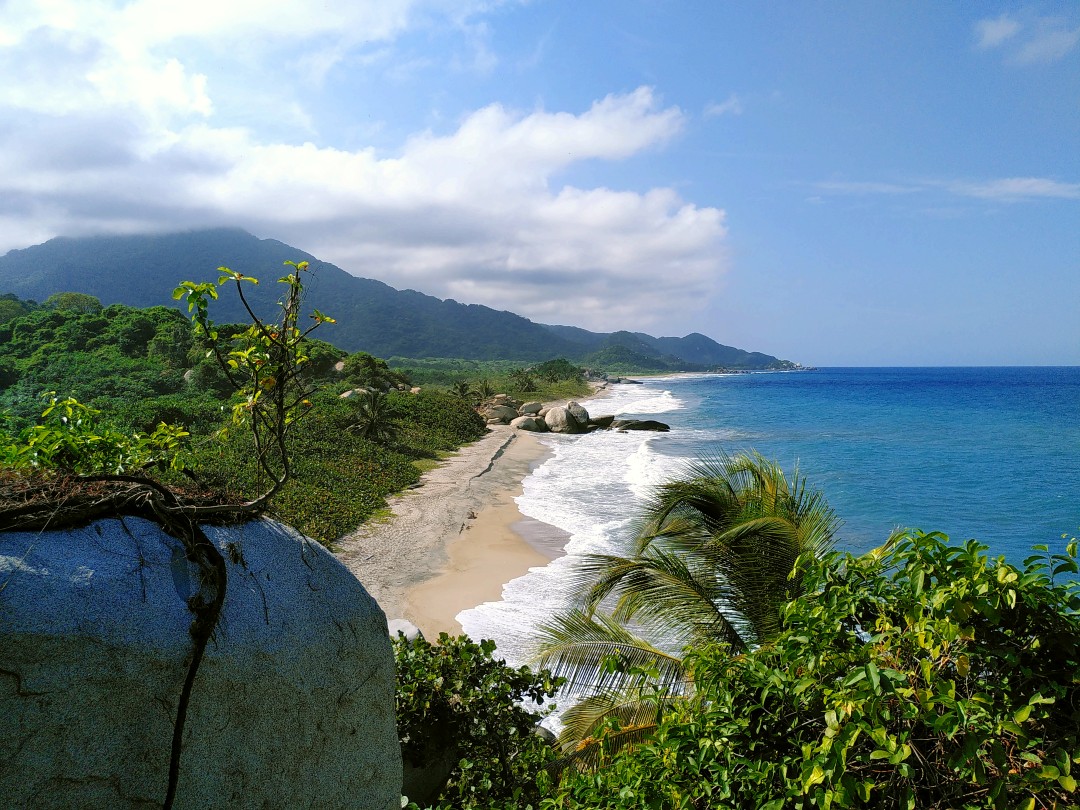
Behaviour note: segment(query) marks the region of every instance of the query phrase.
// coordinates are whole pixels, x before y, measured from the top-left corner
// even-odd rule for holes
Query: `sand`
[[[338,543],[337,555],[381,605],[389,619],[404,618],[416,625],[429,640],[441,633],[459,634],[463,631],[454,617],[461,611],[500,598],[503,584],[558,556],[550,540],[532,545],[513,529],[524,520],[512,499],[522,491],[521,481],[549,452],[532,434],[496,424],[484,438],[465,447],[422,477],[420,487],[389,499],[392,515],[388,520],[366,524]],[[558,531],[550,528],[549,538]],[[537,546],[549,550],[541,554]]]
[[[500,598],[504,584],[561,555],[568,535],[553,526],[522,516],[513,499],[522,492],[522,480],[551,453],[534,434],[495,424],[483,438],[464,447],[423,476],[418,487],[388,499],[391,516],[383,521],[369,521],[337,543],[336,554],[381,605],[389,620],[404,618],[414,623],[428,639],[436,639],[439,633],[460,634],[462,630],[455,617],[462,611]]]

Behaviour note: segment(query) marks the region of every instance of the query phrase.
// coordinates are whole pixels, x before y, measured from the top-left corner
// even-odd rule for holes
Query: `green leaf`
[[[808,792],[810,788],[824,781],[826,775],[820,765],[815,763],[809,775],[804,779],[803,786],[803,791],[804,793]]]
[[[965,654],[961,654],[956,661],[956,666],[957,674],[962,677],[966,677],[970,670],[970,662],[968,656]]]
[[[880,674],[876,665],[871,661],[865,666],[865,673],[869,679],[875,693],[880,693]]]

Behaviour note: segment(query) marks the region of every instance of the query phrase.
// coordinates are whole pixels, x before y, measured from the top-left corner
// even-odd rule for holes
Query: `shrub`
[[[720,645],[688,654],[698,691],[693,701],[674,707],[649,743],[612,756],[599,771],[568,774],[556,794],[543,801],[542,808],[589,807],[938,808],[1075,807],[1080,746],[1080,598],[1075,581],[1060,581],[1077,573],[1075,540],[1064,555],[1033,557],[1021,568],[987,558],[984,547],[972,540],[963,547],[950,546],[943,535],[915,533],[894,538],[886,547],[858,558],[833,554],[812,567],[810,596],[789,603],[783,633],[773,642],[741,656]]]
[[[455,449],[461,445],[479,439],[487,429],[484,420],[459,398],[449,393],[425,389],[416,395],[392,391],[387,396],[388,402],[399,420],[399,434],[401,441],[417,448],[432,451],[443,451]]]
[[[421,637],[409,643],[400,634],[393,642],[398,667],[396,705],[403,757],[407,765],[422,766],[444,751],[457,749],[457,761],[435,807],[447,810],[517,808],[538,801],[543,780],[537,784],[538,772],[555,757],[550,746],[532,731],[542,716],[522,706],[524,700],[540,705],[553,696],[560,682],[546,670],[536,673],[525,667],[515,669],[492,657],[496,644],[486,640],[477,645],[465,636],[452,638],[443,632],[434,646]]]

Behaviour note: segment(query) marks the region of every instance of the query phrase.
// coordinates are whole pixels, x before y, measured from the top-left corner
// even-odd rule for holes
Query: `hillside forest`
[[[99,412],[95,418],[116,431],[152,433],[161,422],[182,427],[199,486],[243,498],[261,486],[246,432],[228,429],[236,393],[186,315],[170,307],[104,306],[89,294],[61,292],[40,303],[10,295],[0,296],[0,441],[13,442],[37,423],[51,396],[71,398]],[[522,366],[504,363],[470,364],[463,370],[452,361],[429,363],[421,377],[441,380],[441,386],[426,382],[415,394],[408,369],[392,369],[386,362],[362,351],[350,353],[312,336],[303,341],[308,360],[303,373],[317,389],[310,415],[298,423],[290,438],[294,475],[274,500],[274,514],[327,545],[384,507],[386,495],[409,487],[442,455],[482,436],[486,426],[474,409],[481,390],[533,397],[577,396],[588,390],[578,368],[564,361]],[[221,336],[241,333],[248,324],[217,324]],[[366,395],[342,399],[342,392],[367,388]]]

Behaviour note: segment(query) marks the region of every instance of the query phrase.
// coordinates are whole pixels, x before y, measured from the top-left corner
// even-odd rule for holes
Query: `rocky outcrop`
[[[512,420],[518,417],[517,409],[508,405],[488,405],[482,412],[488,423],[496,423],[507,424]]]
[[[583,432],[583,427],[580,426],[568,408],[561,406],[557,406],[547,409],[544,415],[544,420],[550,432],[564,434],[574,434]]]
[[[589,428],[589,419],[588,412],[576,402],[571,401],[564,406],[555,406],[542,411],[544,419],[550,431],[558,433],[573,434],[586,432]]]
[[[546,421],[538,416],[525,415],[512,420],[509,424],[515,429],[533,432],[548,432],[548,427]]]
[[[591,427],[601,429],[607,429],[613,424],[615,417],[612,415],[606,415],[604,416],[594,417],[590,418],[588,425]]]
[[[116,807],[161,806],[167,786],[174,721],[192,647],[189,601],[201,598],[201,572],[187,558],[182,543],[145,519],[104,519],[76,530],[0,534],[0,711],[5,731],[0,737],[0,807]],[[402,771],[394,712],[394,663],[383,612],[357,580],[324,549],[277,522],[255,521],[236,527],[203,527],[227,563],[227,588],[222,612],[195,679],[184,732],[175,807],[344,807],[385,810],[398,807]]]
[[[648,431],[667,432],[671,429],[667,424],[654,420],[634,420],[613,420],[610,427],[619,431]]]
[[[587,410],[576,401],[569,401],[566,406],[567,410],[571,413],[578,425],[585,429],[589,424],[590,418]]]
[[[518,414],[523,416],[526,415],[537,415],[544,407],[542,402],[533,402],[528,402],[521,405],[518,409]]]

